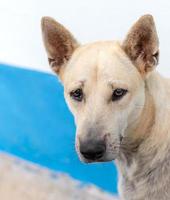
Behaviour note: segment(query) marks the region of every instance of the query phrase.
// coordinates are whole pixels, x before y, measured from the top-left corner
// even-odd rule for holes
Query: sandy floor
[[[41,167],[34,165],[30,163],[11,156],[6,154],[0,153],[0,199],[3,200],[116,200],[116,198],[104,192],[93,186],[82,186],[81,183],[64,174],[59,174]]]

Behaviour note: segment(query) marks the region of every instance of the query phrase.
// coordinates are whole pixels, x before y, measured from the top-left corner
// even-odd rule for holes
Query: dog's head
[[[151,15],[145,15],[139,19],[135,25],[130,30],[124,41],[122,43],[110,41],[100,42],[84,45],[80,45],[68,30],[51,18],[45,16],[42,20],[42,30],[43,38],[48,57],[49,62],[52,68],[57,74],[61,80],[64,86],[64,92],[67,103],[74,116],[77,128],[76,133],[76,148],[81,160],[86,162],[109,161],[115,159],[118,155],[122,138],[126,136],[130,127],[135,126],[142,112],[145,102],[145,80],[148,75],[154,68],[157,64],[158,60],[158,39],[153,19]]]

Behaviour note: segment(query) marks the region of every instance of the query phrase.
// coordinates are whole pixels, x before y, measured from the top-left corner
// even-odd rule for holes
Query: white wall
[[[122,39],[134,21],[140,16],[147,13],[150,13],[154,15],[160,39],[161,56],[159,70],[166,75],[170,75],[170,48],[169,50],[170,42],[170,1],[168,0],[109,0],[42,0],[0,0],[0,61],[36,69],[41,70],[49,71],[46,55],[41,41],[40,20],[43,15],[51,16],[69,28],[78,39],[82,43],[98,40],[117,39]]]

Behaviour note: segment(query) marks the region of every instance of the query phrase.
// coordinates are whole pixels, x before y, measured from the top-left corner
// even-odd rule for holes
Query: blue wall
[[[116,170],[113,164],[114,163],[94,164],[87,165],[80,162],[74,148],[74,137],[75,128],[72,117],[66,106],[63,96],[63,89],[55,76],[48,74],[22,69],[1,64],[0,67],[0,149],[47,167],[51,169],[69,173],[73,177],[87,183],[91,182],[104,189],[112,193],[116,193],[117,177]]]

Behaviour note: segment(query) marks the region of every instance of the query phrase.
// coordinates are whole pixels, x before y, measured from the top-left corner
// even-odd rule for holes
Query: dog
[[[74,116],[76,127],[76,149],[81,161],[86,163],[99,162],[105,162],[114,160],[118,169],[119,179],[118,188],[121,200],[170,200],[170,109],[169,105],[170,93],[170,80],[161,76],[155,69],[158,64],[159,58],[159,42],[153,17],[150,15],[144,15],[134,24],[122,42],[116,41],[100,41],[84,45],[80,45],[70,32],[64,27],[53,19],[49,17],[42,17],[42,35],[50,66],[59,77],[64,87],[64,94],[67,104]]]

